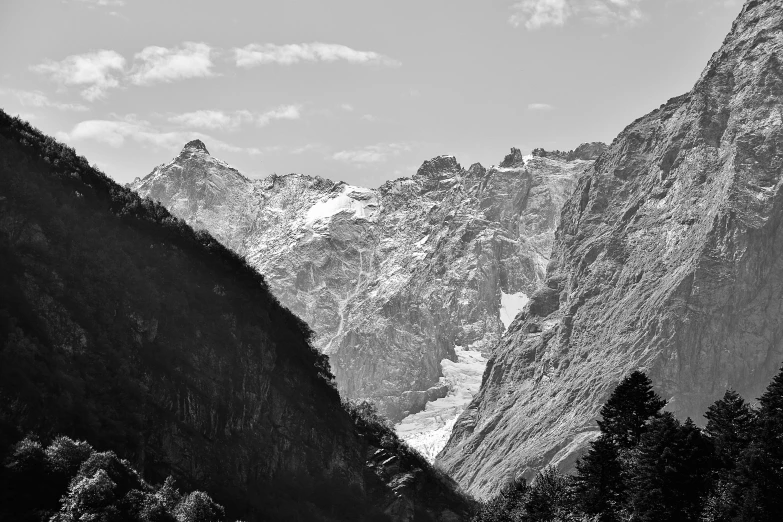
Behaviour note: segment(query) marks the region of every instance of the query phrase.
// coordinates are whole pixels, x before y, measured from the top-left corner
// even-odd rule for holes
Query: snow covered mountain
[[[158,200],[194,227],[206,229],[226,245],[243,255],[261,272],[280,301],[310,324],[316,334],[316,347],[329,354],[341,393],[351,398],[370,398],[394,422],[426,408],[445,408],[435,425],[425,419],[422,424],[437,429],[461,412],[477,387],[488,354],[544,277],[561,206],[576,185],[577,177],[589,168],[604,145],[582,146],[569,156],[541,151],[526,158],[515,148],[498,167],[487,169],[478,164],[464,170],[453,156],[441,156],[425,162],[412,177],[390,181],[376,189],[360,188],[318,177],[293,174],[251,180],[210,154],[199,140],[188,143],[178,157],[130,185],[142,195]]]

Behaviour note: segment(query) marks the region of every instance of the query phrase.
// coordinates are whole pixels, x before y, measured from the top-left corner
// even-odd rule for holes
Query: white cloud
[[[645,15],[640,6],[643,0],[520,0],[512,6],[513,13],[509,20],[512,25],[517,26],[523,25],[528,29],[534,30],[546,26],[564,26],[568,20],[575,17],[603,25],[612,24],[631,26],[636,24],[644,19]]]
[[[554,107],[552,105],[544,103],[532,103],[527,106],[528,110],[537,111],[548,111],[553,109]]]
[[[51,79],[63,86],[70,85],[87,86],[80,94],[87,100],[92,101],[104,97],[108,89],[120,87],[119,80],[125,66],[125,58],[116,52],[109,50],[101,50],[96,52],[70,56],[59,62],[50,61],[31,67],[34,72],[49,75]]]
[[[175,131],[167,131],[156,128],[148,122],[131,115],[113,120],[88,120],[78,123],[69,133],[58,133],[57,138],[67,142],[87,140],[91,140],[106,144],[113,147],[122,147],[128,139],[141,144],[174,151],[181,149],[185,143],[194,139],[202,139],[210,148],[232,152],[244,152],[250,154],[260,154],[260,150],[256,148],[245,148],[234,146],[199,132]]]
[[[210,46],[203,43],[186,42],[180,47],[171,49],[157,46],[148,46],[134,56],[136,61],[129,75],[130,80],[136,85],[147,85],[159,82],[170,82],[176,80],[190,78],[215,76],[212,70],[213,64],[211,58],[212,50]]]
[[[361,116],[361,119],[367,121],[374,121],[375,119],[375,117],[371,114],[365,114]]]
[[[253,119],[253,115],[248,111],[236,111],[229,113],[213,110],[201,110],[173,116],[168,119],[171,123],[193,128],[230,130],[239,127],[242,123]]]
[[[345,103],[340,106],[341,108],[342,109],[348,112],[352,112],[354,111],[354,107],[351,104]]]
[[[0,95],[13,96],[24,106],[33,107],[39,107],[53,108],[66,111],[85,111],[89,108],[80,104],[74,104],[57,102],[49,99],[45,94],[40,91],[27,91],[11,89],[6,89],[0,88]]]
[[[233,49],[237,66],[246,68],[264,64],[275,63],[285,65],[289,65],[301,62],[326,62],[345,61],[350,63],[394,67],[401,66],[400,62],[384,55],[370,51],[359,51],[343,45],[316,42],[312,43],[278,45],[274,44],[251,44],[244,47]]]
[[[256,121],[259,126],[264,126],[275,120],[280,120],[284,119],[291,120],[299,119],[301,116],[301,106],[297,105],[284,105],[270,111],[263,113],[257,117]]]
[[[409,145],[394,143],[380,144],[368,146],[361,149],[339,151],[332,155],[332,159],[356,164],[373,163],[383,162],[406,151],[410,150]]]
[[[168,118],[168,121],[185,127],[207,129],[234,130],[238,128],[243,124],[255,122],[259,126],[265,126],[275,120],[295,120],[301,118],[301,105],[283,105],[262,113],[255,113],[245,110],[227,112],[216,110],[200,110],[172,116]]]
[[[98,6],[102,7],[111,6],[121,6],[125,5],[125,0],[73,0],[79,3],[86,4],[92,6]]]

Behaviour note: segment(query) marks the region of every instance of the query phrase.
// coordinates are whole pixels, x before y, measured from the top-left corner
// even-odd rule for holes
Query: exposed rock
[[[783,0],[754,0],[747,2],[721,49],[713,56],[691,93],[671,100],[624,130],[581,180],[564,207],[546,282],[511,326],[490,359],[479,394],[458,421],[439,462],[472,493],[485,497],[516,473],[530,475],[548,463],[560,463],[567,468],[574,461],[567,456],[588,440],[600,407],[618,381],[634,369],[645,369],[679,418],[690,416],[698,422],[708,405],[731,387],[750,399],[758,397],[783,360],[783,192],[783,129],[780,108],[783,104]]]
[[[349,398],[372,398],[393,421],[421,410],[427,402],[444,396],[442,387],[433,392],[441,376],[441,360],[456,361],[455,345],[487,353],[506,329],[500,314],[503,297],[513,304],[532,292],[543,280],[561,205],[591,161],[525,157],[515,148],[499,167],[487,169],[477,164],[465,171],[453,156],[441,156],[425,162],[413,177],[389,181],[377,189],[361,188],[317,177],[293,174],[252,181],[198,147],[186,147],[177,158],[131,185],[139,193],[159,201],[194,227],[206,229],[245,258],[265,276],[277,298],[315,329],[317,347],[329,355],[340,391]],[[505,308],[513,317],[519,309]]]

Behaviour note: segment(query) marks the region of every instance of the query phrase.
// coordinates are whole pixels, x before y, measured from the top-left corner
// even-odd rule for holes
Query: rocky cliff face
[[[572,464],[573,450],[589,439],[601,404],[622,376],[637,368],[646,369],[676,415],[699,420],[708,405],[730,387],[749,398],[757,397],[783,361],[783,193],[780,186],[783,179],[783,2],[779,0],[748,0],[721,49],[713,56],[691,93],[671,100],[626,128],[588,171],[564,207],[545,283],[534,295],[493,352],[478,395],[457,422],[449,443],[439,457],[440,463],[474,494],[489,496],[499,483],[521,473],[528,475],[550,462],[567,467]]]
[[[159,202],[195,227],[206,229],[245,258],[265,276],[277,298],[316,330],[315,346],[329,355],[340,391],[349,398],[372,398],[393,421],[422,409],[426,403],[449,394],[448,384],[441,381],[441,360],[456,361],[455,345],[486,353],[499,339],[525,297],[543,281],[561,205],[575,185],[577,176],[591,165],[597,145],[573,158],[523,157],[515,148],[497,168],[486,169],[477,164],[465,171],[451,155],[426,161],[413,177],[388,182],[377,189],[367,189],[315,177],[293,174],[252,181],[209,154],[201,142],[190,142],[178,157],[131,184],[134,190]]]
[[[231,520],[393,520],[397,522],[467,520],[471,503],[454,490],[452,483],[415,455],[404,454],[389,428],[371,433],[343,409],[329,374],[327,359],[308,343],[309,328],[275,299],[259,274],[205,232],[196,232],[157,205],[116,184],[72,151],[0,110],[0,324],[0,458],[21,434],[33,433],[45,439],[60,434],[86,439],[99,450],[112,450],[131,461],[150,480],[160,482],[170,473],[185,487],[205,490],[226,507]],[[209,180],[196,189],[210,194],[214,187]],[[191,145],[193,153],[206,153]]]

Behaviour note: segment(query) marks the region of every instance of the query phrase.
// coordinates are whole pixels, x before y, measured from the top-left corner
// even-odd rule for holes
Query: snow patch
[[[521,292],[513,294],[506,294],[501,291],[501,307],[499,311],[501,321],[506,329],[508,328],[518,314],[525,306],[528,302],[529,298],[526,294]]]
[[[428,461],[432,462],[448,441],[457,418],[464,410],[478,391],[487,362],[481,352],[455,346],[457,363],[444,358],[441,362],[443,376],[440,380],[449,386],[449,392],[447,396],[427,404],[424,410],[403,419],[395,428],[398,435],[412,447],[420,452]]]
[[[315,204],[307,211],[306,220],[307,225],[311,225],[318,221],[325,220],[344,212],[353,213],[355,218],[370,220],[374,219],[377,215],[378,211],[378,203],[376,195],[373,190],[354,186],[346,185],[338,195],[328,198],[323,198]]]

